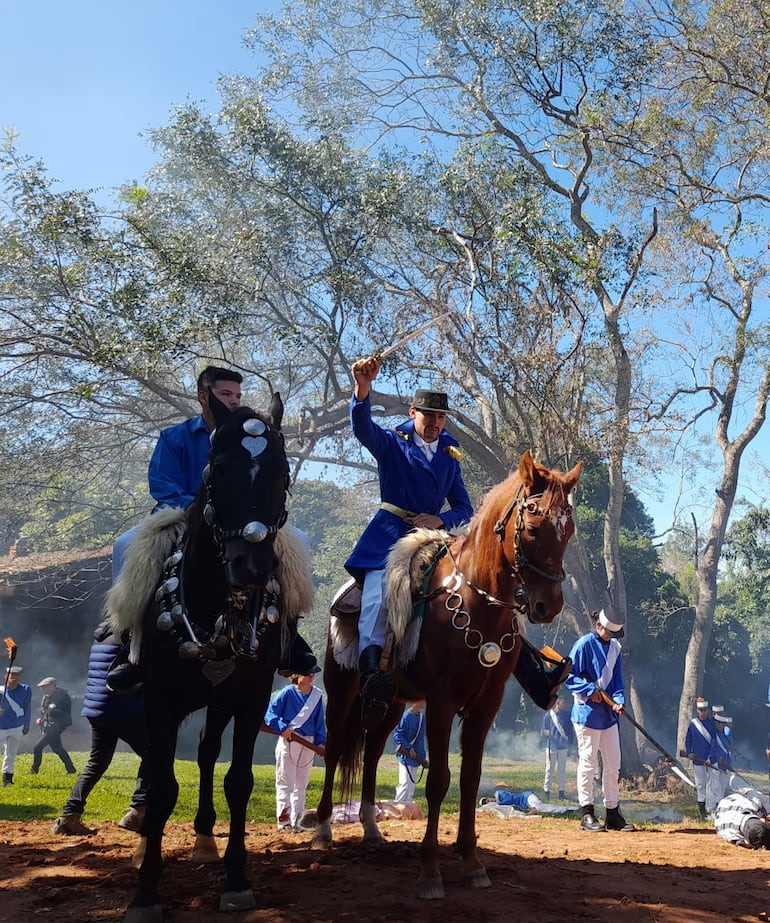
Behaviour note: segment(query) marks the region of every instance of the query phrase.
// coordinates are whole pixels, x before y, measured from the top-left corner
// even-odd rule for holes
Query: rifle
[[[322,758],[325,758],[325,748],[305,739],[291,730],[290,742],[295,742],[309,749]],[[260,730],[275,736],[282,736],[280,733],[275,731],[263,722],[261,726]]]
[[[751,770],[729,769],[721,769],[718,765],[712,764],[696,756],[692,758],[685,749],[681,749],[679,752],[680,757],[688,758],[695,765],[701,765],[722,773],[733,774],[742,776]]]
[[[624,710],[620,713],[629,720],[634,727],[664,756],[669,767],[679,778],[691,787],[696,788],[695,783],[691,780],[677,760],[668,753],[650,734]],[[616,704],[607,694],[604,690],[598,690],[604,702],[613,708]]]

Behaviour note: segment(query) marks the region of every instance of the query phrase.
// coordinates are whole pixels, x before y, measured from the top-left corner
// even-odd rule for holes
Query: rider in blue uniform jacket
[[[443,431],[439,434],[435,454],[430,463],[415,441],[415,422],[411,418],[393,429],[384,429],[372,420],[370,397],[361,400],[351,399],[350,414],[354,435],[377,460],[381,500],[415,515],[421,513],[438,516],[446,529],[450,530],[470,521],[473,510],[462,476],[459,462],[450,449],[456,450],[459,444],[455,438]],[[409,521],[380,507],[364,531],[345,565],[350,574],[360,579],[365,571],[384,568],[388,553],[395,543],[414,528]],[[442,512],[445,501],[450,507]]]
[[[394,429],[386,429],[374,423],[371,417],[370,388],[381,367],[379,359],[371,356],[353,363],[352,374],[355,382],[350,411],[353,433],[377,460],[382,505],[362,534],[345,566],[362,586],[361,613],[359,621],[359,671],[363,703],[362,722],[367,730],[379,725],[396,693],[396,684],[392,673],[379,669],[387,631],[385,567],[389,552],[397,541],[415,528],[452,529],[470,520],[473,510],[461,473],[456,440],[443,431],[449,410],[447,393],[418,389],[409,410],[409,419]]]

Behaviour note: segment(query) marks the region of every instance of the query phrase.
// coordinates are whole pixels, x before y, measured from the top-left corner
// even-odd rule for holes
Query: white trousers
[[[278,826],[295,826],[305,811],[306,792],[314,759],[314,752],[296,742],[290,742],[279,736],[275,749],[276,765],[276,813]]]
[[[705,765],[693,763],[692,767],[696,785],[697,802],[707,802],[707,793],[709,769]]]
[[[0,746],[3,750],[2,773],[13,773],[16,757],[19,749],[23,734],[22,735],[23,727],[19,727],[6,729],[0,729]]]
[[[555,772],[558,780],[558,792],[565,792],[566,782],[567,749],[546,748],[545,760],[544,791],[550,792],[552,788],[552,780]]]
[[[706,799],[706,808],[709,813],[713,813],[718,803],[729,792],[729,782],[730,774],[710,767],[705,767],[707,772]]]
[[[366,571],[364,578],[361,603],[361,614],[359,620],[359,654],[368,647],[372,645],[384,647],[387,630],[387,595],[385,585],[385,569]]]
[[[406,765],[398,760],[398,783],[396,787],[395,798],[395,802],[413,802],[416,784],[417,774],[420,768]]]
[[[614,808],[618,806],[619,794],[619,777],[621,758],[619,729],[617,723],[606,729],[594,729],[573,723],[578,749],[577,786],[578,802],[581,807],[593,804],[593,785],[598,766],[598,753],[602,753],[602,781],[603,801],[605,808]]]

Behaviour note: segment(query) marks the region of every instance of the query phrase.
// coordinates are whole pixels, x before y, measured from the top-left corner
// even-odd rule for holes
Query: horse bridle
[[[504,543],[507,524],[516,510],[514,549],[514,563],[512,574],[517,583],[513,593],[513,603],[499,599],[480,587],[476,586],[460,569],[448,545],[446,549],[453,564],[453,572],[444,578],[439,592],[446,592],[445,608],[451,613],[451,625],[457,630],[464,632],[466,645],[472,650],[477,650],[479,662],[488,669],[494,667],[504,653],[510,653],[514,648],[520,632],[518,616],[527,613],[529,601],[529,592],[519,572],[525,568],[551,582],[563,582],[565,578],[564,569],[558,575],[547,573],[530,562],[520,547],[520,537],[523,529],[525,512],[545,518],[548,514],[536,501],[544,495],[539,494],[522,497],[523,485],[520,485],[516,495],[501,518],[495,523],[493,530],[500,542]],[[498,641],[485,641],[481,632],[472,626],[470,613],[463,607],[463,599],[459,591],[463,583],[493,606],[512,610],[511,629],[503,634]],[[571,507],[559,509],[560,514],[571,516]]]
[[[256,659],[262,637],[269,627],[280,621],[279,597],[281,586],[275,574],[271,574],[264,586],[250,589],[230,588],[225,599],[225,605],[216,622],[214,632],[206,641],[199,639],[187,616],[182,594],[181,567],[184,548],[180,545],[165,564],[170,570],[156,596],[163,610],[158,620],[158,630],[169,631],[176,623],[182,626],[189,639],[180,643],[179,654],[184,659],[200,659],[205,661],[204,672],[213,684],[221,682],[235,669],[233,657]],[[211,464],[207,464],[202,476],[204,491],[203,519],[211,529],[217,553],[224,566],[227,562],[225,541],[239,538],[255,545],[276,534],[288,519],[285,501],[277,521],[269,525],[254,520],[237,529],[223,529],[218,525],[213,497],[213,476]],[[259,418],[251,418],[243,422],[244,437],[241,443],[254,460],[267,448],[268,442],[264,435],[269,426]],[[287,474],[285,487],[289,487]]]
[[[220,556],[224,560],[224,543],[228,540],[242,538],[247,542],[255,544],[275,535],[285,523],[288,515],[285,504],[276,522],[270,525],[266,525],[260,521],[250,521],[241,528],[226,530],[221,528],[217,522],[216,511],[213,500],[213,481],[211,465],[207,464],[203,471],[202,480],[205,491],[205,500],[203,512],[203,519],[212,531]],[[243,423],[243,429],[246,434],[241,444],[250,454],[253,462],[266,449],[268,444],[263,434],[268,430],[267,424],[259,418],[250,418]]]
[[[505,541],[507,523],[516,510],[514,546],[514,562],[513,575],[516,576],[521,569],[527,569],[541,577],[552,582],[563,582],[566,576],[563,567],[559,574],[551,574],[539,568],[530,561],[520,547],[520,539],[523,526],[525,512],[544,518],[548,517],[549,511],[543,510],[536,501],[543,498],[543,494],[535,494],[524,497],[520,496],[524,485],[520,485],[516,495],[501,518],[494,525],[493,530],[501,544]],[[559,514],[571,517],[572,511],[570,506],[559,508]]]

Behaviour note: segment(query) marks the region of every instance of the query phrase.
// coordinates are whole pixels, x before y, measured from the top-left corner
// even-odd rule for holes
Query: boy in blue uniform
[[[312,653],[306,653],[298,672],[292,674],[290,683],[278,692],[269,703],[264,722],[278,737],[275,750],[276,764],[275,788],[277,825],[279,830],[299,830],[299,821],[305,811],[306,792],[314,759],[314,752],[291,738],[296,735],[320,747],[324,746],[326,739],[324,709],[321,692],[314,684],[315,676],[320,670]]]
[[[625,702],[621,663],[621,647],[617,638],[624,636],[623,624],[611,621],[602,609],[595,617],[595,630],[577,639],[570,653],[572,667],[565,684],[573,695],[572,718],[578,749],[577,787],[579,804],[582,812],[581,829],[593,832],[603,830],[634,831],[634,827],[623,818],[618,807],[619,777],[621,758],[618,716],[624,709]],[[598,767],[598,754],[602,754],[602,785],[606,815],[604,828],[595,817],[593,802],[593,783]],[[611,705],[606,702],[605,696],[612,701]]]
[[[730,774],[733,770],[732,760],[728,737],[724,733],[726,728],[732,724],[732,718],[721,713],[713,715],[715,728],[708,756],[708,762],[713,769],[709,772],[708,808],[711,813],[728,791]]]
[[[416,782],[416,771],[419,766],[427,769],[428,763],[426,758],[424,700],[419,700],[408,704],[394,732],[394,739],[398,764],[398,782],[395,795],[395,802],[413,802]]]
[[[702,697],[697,697],[696,702],[696,715],[690,722],[686,733],[685,748],[688,757],[693,763],[693,771],[696,783],[697,799],[701,819],[706,819],[708,813],[714,810],[714,804],[707,804],[709,775],[713,770],[709,770],[708,763],[709,755],[715,730],[714,719],[708,716],[709,702]]]
[[[554,773],[558,781],[558,797],[564,800],[566,784],[566,764],[568,751],[574,740],[574,732],[567,708],[567,698],[561,694],[552,708],[544,714],[542,728],[542,734],[546,742],[546,754],[544,784],[544,794],[547,800],[550,796]]]
[[[31,712],[32,690],[28,684],[21,682],[23,668],[19,666],[10,666],[6,672],[6,683],[0,686],[0,746],[3,750],[2,773],[2,786],[14,785],[13,777],[15,761],[22,738],[29,733],[31,721]]]

